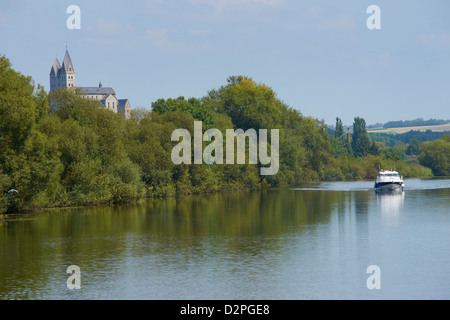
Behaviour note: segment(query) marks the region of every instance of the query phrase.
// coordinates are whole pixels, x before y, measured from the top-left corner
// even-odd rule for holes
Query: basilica
[[[97,87],[77,87],[83,97],[101,101],[106,108],[114,112],[122,114],[126,119],[129,119],[131,106],[128,99],[119,99],[116,97],[116,93],[112,87],[103,87],[101,81]],[[65,54],[62,64],[56,58],[50,70],[50,91],[52,91],[64,87],[70,88],[75,87],[75,71],[67,48]]]

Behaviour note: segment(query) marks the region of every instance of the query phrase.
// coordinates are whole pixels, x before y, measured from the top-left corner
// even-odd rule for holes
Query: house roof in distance
[[[123,106],[124,107],[126,105],[127,101],[130,101],[127,99],[118,99],[118,103],[119,107]]]
[[[83,94],[88,95],[109,95],[111,94],[115,96],[116,93],[115,92],[113,88],[109,87],[79,87],[79,88]]]

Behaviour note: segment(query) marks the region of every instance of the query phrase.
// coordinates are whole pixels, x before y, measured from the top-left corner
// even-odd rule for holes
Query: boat
[[[404,187],[404,183],[402,175],[401,177],[398,172],[394,170],[380,170],[375,182],[375,190],[378,191],[391,191],[396,190],[403,191]]]

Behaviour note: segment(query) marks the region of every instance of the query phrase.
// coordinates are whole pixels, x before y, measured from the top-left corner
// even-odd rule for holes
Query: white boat
[[[375,190],[378,191],[386,191],[399,190],[403,191],[404,185],[403,177],[399,175],[397,171],[393,170],[381,170],[378,175],[375,182]]]

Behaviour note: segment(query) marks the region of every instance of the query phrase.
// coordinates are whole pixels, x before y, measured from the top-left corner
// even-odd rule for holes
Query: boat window
[[[399,177],[399,174],[397,173],[379,173],[379,176],[382,177]]]

